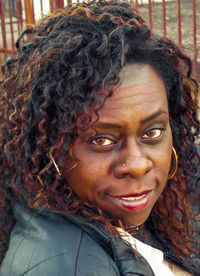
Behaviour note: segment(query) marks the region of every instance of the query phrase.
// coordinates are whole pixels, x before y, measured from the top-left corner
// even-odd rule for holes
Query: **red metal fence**
[[[130,0],[136,7],[145,19],[154,33],[157,33],[161,35],[168,36],[185,49],[185,52],[193,59],[194,67],[194,77],[198,80],[198,59],[200,62],[200,56],[199,52],[200,46],[200,1],[192,0]],[[68,3],[71,3],[77,0],[0,0],[0,17],[1,21],[0,38],[0,64],[6,58],[16,52],[15,47],[15,41],[23,29],[32,27],[37,19],[38,19],[44,14],[57,8],[61,8]]]

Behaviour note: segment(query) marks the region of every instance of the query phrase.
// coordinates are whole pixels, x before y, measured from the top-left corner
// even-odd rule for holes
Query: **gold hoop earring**
[[[53,163],[55,167],[57,172],[58,172],[59,176],[61,176],[61,173],[57,164],[56,163],[54,158],[52,157],[54,156],[51,156],[52,162]],[[66,170],[69,171],[76,167],[78,164],[76,161],[71,167]],[[73,155],[71,147],[69,150],[69,154],[73,160],[76,160]]]
[[[52,156],[52,161],[55,167],[57,172],[58,172],[59,176],[61,176],[61,173],[53,157]]]
[[[73,169],[77,166],[77,163],[75,163],[75,164],[71,166],[71,167],[66,170],[69,171]]]
[[[172,169],[169,173],[168,176],[168,180],[172,178],[175,174],[177,170],[178,166],[178,157],[176,151],[174,147],[172,147],[172,157],[173,165]]]
[[[73,154],[72,149],[70,146],[69,150],[69,154],[70,156],[75,162],[71,167],[66,170],[69,171],[75,168],[78,164],[76,159]]]

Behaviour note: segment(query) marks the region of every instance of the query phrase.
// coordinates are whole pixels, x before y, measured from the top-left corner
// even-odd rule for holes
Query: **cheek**
[[[171,146],[168,151],[163,152],[163,154],[161,154],[159,164],[159,168],[161,175],[160,187],[161,193],[164,188],[168,180],[169,170],[170,172],[171,159],[171,155],[172,153]]]
[[[81,170],[78,163],[78,165],[76,167],[69,171],[66,171],[64,175],[68,183],[71,187],[78,195],[80,198],[82,194],[87,193],[88,190],[90,186],[90,180],[89,182],[90,177],[88,173],[88,175]],[[86,177],[87,175],[88,177]]]
[[[158,163],[159,161],[159,165],[166,177],[166,175],[168,175],[170,169],[171,159],[171,147],[170,150],[166,152],[161,153],[160,156]]]
[[[149,154],[152,156],[150,157],[153,163],[153,168],[152,172],[154,176],[158,179],[159,186],[159,190],[162,190],[166,184],[166,183],[168,179],[168,175],[170,170],[172,151],[172,143],[171,136],[169,136],[167,142],[163,143],[157,147],[153,148]]]
[[[102,191],[103,187],[101,183],[103,183],[107,176],[107,171],[109,171],[109,164],[104,161],[104,162],[95,159],[94,161],[91,157],[89,161],[87,158],[83,158],[84,162],[83,161],[79,159],[78,165],[73,169],[70,171],[66,171],[64,175],[69,184],[81,199],[88,200],[90,201],[94,199],[99,192],[99,186],[101,186]]]
[[[158,149],[157,154],[158,155],[157,162],[165,175],[168,175],[170,167],[172,154],[172,143],[171,128],[168,132],[167,137],[167,139],[162,143]]]

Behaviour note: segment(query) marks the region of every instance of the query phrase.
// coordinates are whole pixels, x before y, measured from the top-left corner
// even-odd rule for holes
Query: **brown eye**
[[[114,143],[111,139],[106,138],[102,137],[98,137],[92,140],[92,142],[93,144],[101,146],[108,146]]]
[[[142,137],[142,139],[154,139],[159,138],[162,134],[162,129],[154,129],[147,131]]]

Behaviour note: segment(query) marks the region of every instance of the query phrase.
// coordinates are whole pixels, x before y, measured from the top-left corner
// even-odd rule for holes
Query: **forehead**
[[[103,107],[99,112],[100,120],[103,120],[108,118],[114,120],[119,120],[134,118],[140,120],[145,119],[145,116],[148,116],[152,113],[156,112],[161,109],[168,113],[168,105],[165,87],[161,77],[159,75],[151,66],[147,65],[141,65],[135,64],[124,67],[120,74],[121,82],[120,86],[114,90],[113,95],[107,99]]]

